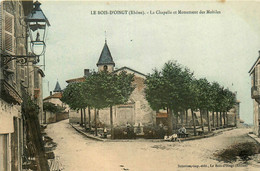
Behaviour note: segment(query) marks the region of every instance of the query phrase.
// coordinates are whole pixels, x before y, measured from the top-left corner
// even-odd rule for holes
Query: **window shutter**
[[[14,54],[14,16],[11,14],[5,11],[4,16],[4,50],[7,52],[11,54]]]
[[[2,29],[3,31],[2,26],[2,10],[3,12],[2,7],[2,2],[0,2],[0,29],[1,27],[0,32],[0,53],[2,50],[2,39],[3,41],[2,36]]]

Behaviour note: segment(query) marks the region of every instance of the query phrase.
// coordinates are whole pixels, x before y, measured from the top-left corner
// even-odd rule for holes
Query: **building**
[[[254,126],[253,133],[260,137],[260,106],[259,108],[260,102],[260,50],[259,52],[259,56],[257,59],[254,64],[249,71],[249,73],[251,77],[251,97],[253,100],[253,112]]]
[[[28,56],[27,43],[27,29],[25,26],[24,18],[29,14],[33,7],[33,1],[31,0],[25,1],[18,0],[14,1],[0,1],[0,29],[1,27],[0,36],[1,39],[0,44],[1,61],[0,72],[0,171],[21,171],[22,169],[24,150],[24,141],[26,134],[23,124],[23,118],[21,110],[22,98],[22,91],[26,91],[39,106],[40,108],[40,116],[42,111],[42,77],[44,77],[43,71],[37,66],[35,64],[34,60],[27,58],[29,60],[14,58],[14,56]]]
[[[128,67],[124,67],[114,70],[115,62],[114,62],[110,51],[106,41],[105,43],[100,56],[97,63],[98,71],[102,71],[107,70],[108,72],[112,72],[116,74],[125,71],[128,73],[134,74],[134,79],[133,84],[136,86],[130,97],[127,103],[121,105],[113,106],[113,121],[115,127],[125,126],[127,122],[134,126],[153,126],[156,122],[156,112],[151,109],[148,103],[145,98],[144,87],[144,80],[146,79],[146,75],[142,73]],[[110,121],[109,108],[98,111],[98,121],[101,125],[106,126],[110,126]],[[69,118],[71,123],[80,123],[80,111],[69,110]],[[84,69],[84,76],[79,78],[71,79],[66,81],[67,83],[80,82],[85,80],[89,73],[89,69]],[[94,112],[95,111],[91,110],[91,117],[92,123],[94,118]]]
[[[64,104],[61,100],[62,96],[62,90],[58,81],[57,80],[56,85],[53,91],[55,93],[50,92],[50,96],[47,97],[43,99],[44,104],[46,102],[48,102],[53,104],[57,107],[63,107],[66,109],[62,112],[56,112],[46,111],[48,110],[43,111],[43,116],[41,122],[44,124],[53,123],[64,119],[68,119],[68,112],[69,108],[68,105]]]

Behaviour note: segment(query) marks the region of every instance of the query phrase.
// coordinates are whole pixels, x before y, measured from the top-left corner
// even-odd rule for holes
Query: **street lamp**
[[[33,59],[33,63],[37,63],[40,61],[39,58],[40,56],[44,55],[46,47],[45,40],[47,27],[51,25],[50,24],[40,7],[41,3],[37,1],[33,3],[33,8],[27,17],[26,16],[24,20],[26,23],[26,30],[27,32],[26,41],[29,35],[30,40],[29,41],[31,42],[25,44],[27,45],[30,44],[31,53],[27,53],[24,55],[16,55],[8,53],[1,53],[1,58],[2,56],[4,60],[3,64],[6,65],[11,61],[14,60],[18,60],[16,61],[25,64],[28,60],[29,59]]]
[[[44,14],[40,7],[41,3],[37,1],[33,3],[34,7],[31,12],[25,19],[25,21],[27,25],[28,33],[29,31],[30,43],[31,51],[33,55],[38,56],[44,55],[46,46],[45,41],[47,27],[51,25],[50,24],[48,20]]]

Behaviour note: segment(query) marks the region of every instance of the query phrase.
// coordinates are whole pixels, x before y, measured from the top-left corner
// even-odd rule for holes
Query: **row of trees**
[[[134,87],[132,83],[134,79],[134,74],[128,74],[123,71],[118,74],[110,73],[104,71],[99,73],[94,72],[89,76],[88,76],[84,82],[80,82],[70,83],[66,88],[61,99],[64,103],[68,104],[71,109],[79,110],[79,109],[84,112],[84,117],[82,117],[82,112],[81,113],[81,118],[84,118],[85,127],[86,125],[86,114],[85,109],[88,108],[89,119],[88,123],[91,129],[91,124],[90,122],[91,118],[90,109],[93,108],[95,112],[95,132],[97,136],[97,131],[96,116],[98,110],[110,107],[110,117],[111,133],[111,137],[114,138],[114,136],[112,108],[115,105],[123,104],[127,102],[129,97],[134,89]]]
[[[188,110],[189,108],[192,112],[192,118],[194,129],[194,133],[196,136],[196,130],[195,117],[194,111],[198,110],[202,111],[206,111],[207,115],[207,122],[210,123],[209,111],[211,111],[213,116],[213,127],[214,125],[214,114],[215,112],[218,118],[218,114],[220,114],[220,118],[224,117],[224,126],[226,123],[226,113],[235,105],[236,101],[236,97],[234,93],[220,85],[216,82],[210,83],[205,78],[197,79],[195,78],[193,73],[187,68],[179,64],[175,61],[168,61],[164,66],[161,71],[155,69],[152,74],[148,75],[145,82],[146,86],[145,90],[146,98],[150,104],[151,108],[157,111],[161,109],[167,109],[168,116],[169,134],[172,134],[173,130],[173,115],[178,119],[179,114],[186,110],[186,122],[187,124]],[[201,114],[201,122],[202,130],[204,132],[203,119]],[[217,126],[219,126],[219,118],[217,120]],[[211,129],[209,123],[209,132]],[[222,126],[222,119],[221,124]]]

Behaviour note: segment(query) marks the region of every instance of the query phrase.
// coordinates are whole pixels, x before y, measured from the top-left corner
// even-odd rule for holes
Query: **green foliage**
[[[113,73],[103,72],[94,73],[90,76],[88,77],[84,83],[84,88],[85,86],[84,92],[88,96],[87,101],[88,104],[92,107],[98,109],[106,108],[107,107],[125,103],[128,101],[129,97],[134,89],[134,85],[133,87],[132,82],[134,79],[134,75],[132,74],[127,74],[127,73],[123,71],[118,74],[118,75]]]
[[[84,82],[70,83],[66,88],[61,99],[62,101],[70,106],[70,108],[75,109],[85,108],[89,106],[90,107],[98,109],[102,109],[111,106],[126,103],[129,97],[134,89],[133,85],[131,84],[134,78],[134,74],[127,74],[123,71],[118,74],[118,75],[113,73],[103,72],[93,73],[89,76],[88,76]]]
[[[189,69],[182,66],[176,62],[169,61],[169,62],[165,64],[161,72],[157,70],[154,70],[154,73],[150,74],[147,78],[145,82],[146,86],[145,90],[146,98],[153,109],[156,110],[167,108],[169,108],[173,109],[177,111],[182,108],[187,104],[187,99],[190,94],[190,87],[191,81],[193,77],[193,73],[191,73]]]
[[[55,104],[54,104],[50,102],[44,102],[43,105],[43,110],[46,111],[47,111],[55,113],[63,112],[65,109],[65,107],[62,107],[58,105],[57,107]]]
[[[193,84],[195,88],[195,95],[193,96],[196,96],[195,103],[196,103],[195,105],[196,107],[194,108],[203,109],[209,109],[211,107],[212,99],[211,93],[210,84],[205,77],[201,79],[194,79]]]
[[[85,92],[86,88],[84,83],[82,82],[74,82],[76,83],[72,83],[68,84],[66,88],[63,92],[62,96],[61,101],[69,105],[70,108],[75,110],[77,109],[86,108],[88,106],[86,97],[87,92]]]
[[[188,68],[182,66],[176,62],[170,62],[172,61],[166,63],[161,72],[155,69],[153,73],[148,76],[145,82],[146,86],[145,90],[146,98],[150,105],[152,109],[157,110],[161,109],[170,108],[176,111],[183,109],[190,109],[194,110],[201,109],[216,111],[226,111],[230,110],[234,106],[236,102],[236,98],[234,94],[230,91],[219,85],[217,82],[209,83],[206,78],[199,79],[195,79],[193,75]]]

